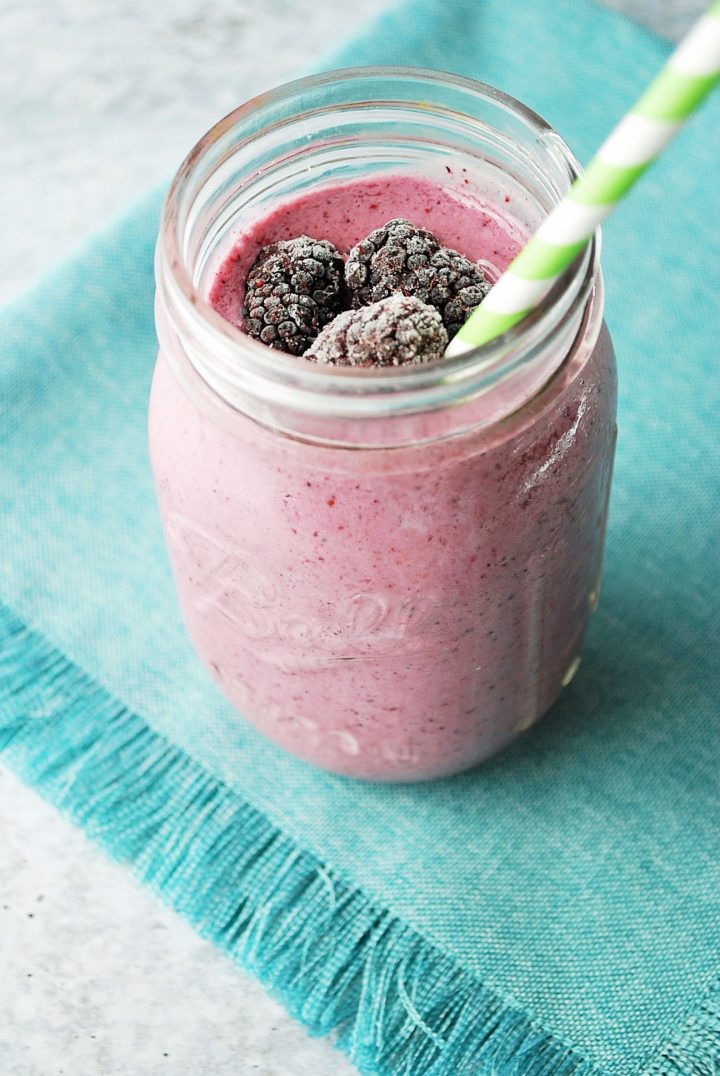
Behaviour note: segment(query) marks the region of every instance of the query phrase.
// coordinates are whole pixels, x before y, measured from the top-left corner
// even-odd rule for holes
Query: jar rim
[[[191,178],[220,139],[236,126],[268,108],[333,82],[406,79],[460,89],[495,104],[525,123],[528,129],[558,152],[569,186],[582,170],[566,143],[543,117],[518,100],[496,88],[470,78],[439,70],[397,65],[335,69],[296,79],[249,99],[217,122],[191,149],[173,179],[164,203],[156,255],[157,280],[166,288],[184,323],[202,330],[205,341],[237,362],[239,368],[267,381],[288,385],[307,394],[354,400],[403,395],[422,396],[440,386],[465,386],[487,371],[497,369],[503,374],[513,367],[505,359],[520,352],[523,356],[557,328],[556,307],[571,282],[581,279],[566,318],[584,310],[591,295],[599,264],[600,230],[555,283],[539,305],[499,337],[460,355],[417,365],[363,368],[322,365],[270,348],[253,339],[218,313],[195,285],[182,253],[180,206]],[[234,149],[257,137],[256,130],[232,142]]]

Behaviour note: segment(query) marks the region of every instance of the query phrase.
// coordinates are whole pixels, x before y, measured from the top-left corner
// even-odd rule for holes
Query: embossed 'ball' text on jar
[[[460,358],[411,367],[359,369],[322,366],[264,347],[224,320],[205,301],[213,275],[243,223],[307,189],[390,172],[436,175],[452,160],[488,204],[512,199],[516,227],[529,234],[569,185],[578,167],[563,141],[535,113],[491,88],[453,76],[407,69],[363,69],[304,79],[243,105],[208,133],[180,169],[166,202],[156,256],[159,355],[150,399],[151,460],[182,612],[192,641],[212,677],[243,717],[288,751],[327,769],[368,779],[413,780],[460,772],[498,750],[543,715],[577,668],[582,637],[597,599],[615,438],[615,365],[610,339],[602,321],[603,293],[595,241],[533,315],[500,339]]]

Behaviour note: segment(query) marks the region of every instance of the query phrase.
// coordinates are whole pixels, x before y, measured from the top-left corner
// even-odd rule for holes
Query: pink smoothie
[[[240,712],[276,743],[311,762],[350,775],[385,781],[437,777],[472,766],[503,746],[545,712],[574,671],[589,613],[596,602],[614,442],[615,378],[611,343],[604,328],[592,346],[578,349],[538,396],[504,421],[452,438],[408,447],[332,448],[285,436],[234,411],[217,398],[211,415],[178,382],[161,354],[154,379],[150,421],[151,448],[159,498],[183,612],[194,645],[216,681]],[[238,324],[243,277],[261,245],[303,233],[332,240],[343,252],[384,221],[400,215],[435,232],[443,243],[502,269],[517,249],[523,231],[511,220],[512,205],[483,206],[473,201],[460,174],[449,187],[400,175],[307,193],[261,218],[240,235],[209,290],[211,302],[226,318]]]

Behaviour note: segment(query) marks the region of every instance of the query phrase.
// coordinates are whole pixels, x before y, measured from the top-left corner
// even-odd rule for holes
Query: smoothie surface
[[[244,227],[214,277],[207,297],[215,310],[234,325],[241,326],[241,310],[246,276],[261,248],[275,242],[304,234],[316,239],[329,239],[343,255],[372,231],[394,218],[403,217],[416,226],[432,231],[441,243],[488,267],[488,276],[493,281],[518,252],[522,243],[522,231],[513,220],[508,195],[499,207],[482,199],[460,167],[457,176],[449,165],[448,184],[405,174],[388,174],[310,190],[281,203]]]

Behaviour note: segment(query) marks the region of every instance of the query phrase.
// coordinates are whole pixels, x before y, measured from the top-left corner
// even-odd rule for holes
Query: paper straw
[[[597,228],[644,173],[720,80],[720,0],[714,0],[706,13],[693,26],[640,99],[607,138],[582,176],[578,177],[562,200],[558,203],[451,341],[445,355],[451,357],[471,350],[506,332],[539,304],[565,270],[588,243]]]

